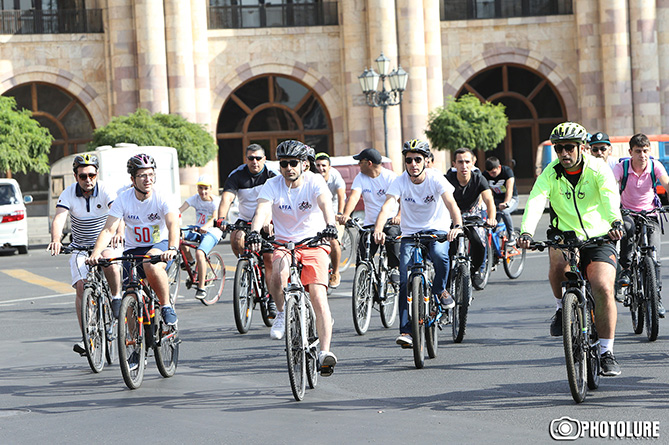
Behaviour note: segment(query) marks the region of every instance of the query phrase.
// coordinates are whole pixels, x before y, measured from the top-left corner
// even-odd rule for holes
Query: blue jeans
[[[411,333],[411,325],[409,317],[409,308],[407,298],[407,293],[408,272],[411,265],[413,246],[413,240],[409,238],[403,238],[401,242],[400,251],[400,267],[399,265],[400,279],[399,308],[400,324],[400,333]],[[428,248],[428,256],[434,265],[435,275],[432,287],[433,293],[439,295],[447,288],[447,282],[449,270],[449,242],[440,242],[432,241],[425,244]],[[443,231],[429,230],[420,233],[442,235],[447,233]]]

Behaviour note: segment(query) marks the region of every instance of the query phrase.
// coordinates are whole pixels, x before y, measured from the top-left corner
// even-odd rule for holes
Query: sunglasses
[[[415,162],[416,164],[420,164],[423,160],[423,158],[421,157],[406,157],[405,159],[405,163],[407,164],[411,164]]]
[[[248,155],[247,160],[252,161],[259,161],[263,159],[263,156],[249,156]]]
[[[143,174],[135,176],[141,180],[154,180],[155,178],[155,174]]]
[[[90,173],[86,174],[78,174],[78,178],[81,180],[92,179],[96,178],[97,174],[98,173]]]
[[[287,168],[290,164],[290,167],[296,167],[299,165],[300,161],[298,160],[281,160],[279,163],[281,168]]]
[[[557,154],[559,154],[563,151],[565,151],[569,153],[573,152],[578,146],[579,145],[572,144],[568,144],[560,145],[562,144],[558,144],[554,146],[554,149]]]
[[[602,153],[607,151],[608,149],[608,147],[591,147],[591,149],[590,149],[592,153],[597,153],[601,151]]]

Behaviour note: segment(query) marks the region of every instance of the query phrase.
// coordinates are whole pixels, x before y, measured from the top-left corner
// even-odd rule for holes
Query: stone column
[[[211,134],[214,136],[216,121],[212,122],[210,78],[209,70],[208,35],[207,8],[208,2],[203,2],[200,0],[191,0],[191,10],[192,32],[193,52],[195,103],[196,122],[206,125]]]
[[[423,0],[423,4],[425,43],[426,61],[427,89],[427,95],[428,113],[444,105],[443,86],[442,44],[441,39],[441,25],[439,11],[440,0]],[[448,152],[433,150],[437,167],[442,171],[446,170],[445,166],[450,166],[450,157]]]
[[[110,89],[109,109],[110,117],[125,115],[135,112],[138,106],[138,98],[136,45],[134,27],[132,0],[118,0],[110,3],[106,9],[106,28],[105,36],[107,47],[108,72]]]
[[[660,134],[662,129],[660,98],[660,80],[659,63],[657,22],[655,0],[629,0],[629,13],[631,53],[634,132],[639,132],[647,134]]]
[[[165,38],[165,26],[163,0],[134,0],[135,26],[137,41],[137,73],[139,93],[139,106],[147,109],[152,113],[169,113],[169,103],[167,77],[167,68]]]
[[[190,122],[195,122],[195,106],[193,44],[193,37],[191,15],[191,3],[183,0],[164,0],[165,14],[165,32],[166,44],[168,84],[170,113],[180,115]]]
[[[669,63],[666,62],[669,60],[669,30],[666,26],[657,30],[658,32],[658,58],[662,62],[659,67],[660,90],[661,112],[661,133],[665,134],[669,133]],[[657,2],[657,23],[669,23],[669,0],[662,0]]]
[[[581,116],[565,116],[570,120],[577,121],[586,127],[590,132],[605,131],[605,102],[601,99],[604,95],[603,86],[603,73],[605,64],[602,63],[602,55],[598,6],[596,2],[581,2],[573,3],[576,32],[576,47],[578,51],[578,79],[575,83],[577,87],[577,103],[575,108],[580,109]]]
[[[627,0],[599,0],[600,16],[600,30],[602,57],[603,91],[604,111],[607,127],[606,132],[613,134],[634,134],[633,103],[630,54],[629,50]]]

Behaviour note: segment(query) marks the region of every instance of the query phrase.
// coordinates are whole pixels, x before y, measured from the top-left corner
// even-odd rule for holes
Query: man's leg
[[[231,233],[230,242],[231,248],[234,254],[237,258],[244,251],[245,237],[245,232],[241,230],[236,230]]]
[[[666,311],[661,300],[662,281],[661,260],[661,229],[659,221],[652,219],[652,223],[649,232],[649,244],[655,247],[656,269],[656,278],[658,285],[658,295],[659,299],[658,306],[658,311],[660,318],[665,318]]]
[[[278,249],[273,252],[273,261],[270,282],[270,292],[276,304],[277,312],[273,325],[270,330],[270,338],[278,340],[282,339],[285,334],[285,322],[284,303],[285,305],[283,290],[287,283],[289,275],[289,269],[291,258],[289,253],[284,250]]]
[[[341,246],[339,240],[335,239],[330,241],[331,252],[330,253],[330,259],[332,266],[333,271],[329,281],[329,287],[333,289],[337,288],[340,283],[340,279],[339,270],[341,258]]]
[[[442,305],[446,308],[452,308],[455,304],[451,296],[443,293],[447,290],[447,283],[450,263],[449,252],[450,242],[432,242],[429,246],[429,256],[434,266],[435,272],[432,293],[440,296]]]
[[[551,321],[550,330],[550,336],[562,336],[562,282],[566,280],[565,272],[569,270],[569,264],[564,258],[562,252],[556,249],[549,249],[549,280],[555,299],[556,307],[556,311]]]
[[[400,335],[395,342],[403,347],[412,347],[411,330],[411,326],[409,316],[409,308],[407,298],[408,265],[410,260],[412,245],[410,240],[402,240],[400,248],[400,266],[399,264],[400,278],[399,305],[399,325]]]

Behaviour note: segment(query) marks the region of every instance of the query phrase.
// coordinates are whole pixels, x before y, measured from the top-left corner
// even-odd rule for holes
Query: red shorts
[[[329,244],[311,248],[305,248],[296,250],[296,257],[298,262],[302,264],[301,279],[302,283],[305,287],[311,284],[321,284],[327,287],[328,283],[329,263],[330,259],[329,256],[331,248]],[[274,250],[272,258],[273,263],[279,259],[285,259],[290,265],[290,255],[287,250],[279,247]]]

